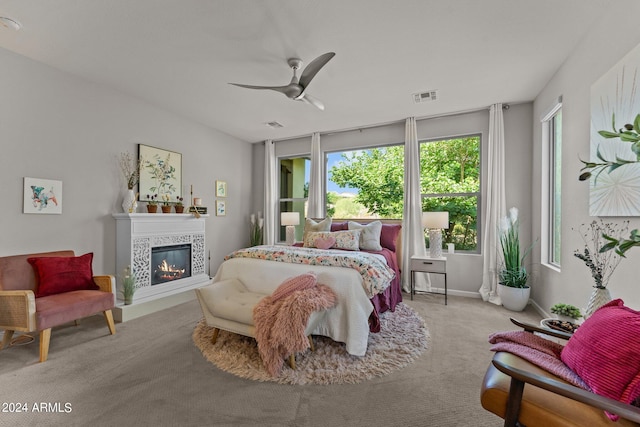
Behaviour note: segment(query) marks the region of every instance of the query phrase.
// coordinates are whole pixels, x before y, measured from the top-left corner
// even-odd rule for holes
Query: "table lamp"
[[[295,226],[300,224],[300,212],[281,212],[281,225],[286,226],[286,244],[290,246],[295,243]]]
[[[430,243],[429,248],[430,256],[436,258],[442,257],[442,234],[441,230],[449,228],[449,212],[422,212],[422,222],[423,228],[429,229],[429,239]]]

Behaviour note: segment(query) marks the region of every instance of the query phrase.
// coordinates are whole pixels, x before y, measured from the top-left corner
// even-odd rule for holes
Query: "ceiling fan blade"
[[[299,84],[305,89],[321,68],[325,66],[327,62],[335,56],[335,52],[328,52],[318,57],[308,64],[302,73],[299,80]]]
[[[296,100],[299,100],[311,105],[315,106],[317,108],[322,111],[324,111],[325,107],[322,101],[306,93],[303,93],[302,95],[296,98]]]
[[[234,85],[240,87],[252,89],[267,90],[273,90],[282,93],[286,95],[287,91],[285,90],[290,86],[264,86],[248,85],[242,84],[230,83],[228,84]]]

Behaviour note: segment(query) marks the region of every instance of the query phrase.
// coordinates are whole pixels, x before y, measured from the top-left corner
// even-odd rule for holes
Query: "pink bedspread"
[[[580,377],[571,370],[561,361],[560,356],[563,346],[559,344],[541,337],[532,333],[524,331],[509,331],[493,333],[489,337],[489,342],[493,345],[490,350],[495,352],[502,351],[511,353],[520,357],[575,386],[588,390],[591,390],[583,381]]]

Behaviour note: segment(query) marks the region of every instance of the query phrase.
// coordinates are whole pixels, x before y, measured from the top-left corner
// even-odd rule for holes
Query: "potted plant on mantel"
[[[176,196],[177,200],[174,207],[176,213],[181,214],[179,213],[183,213],[184,209],[183,201],[183,197],[179,196]]]
[[[156,213],[157,211],[157,194],[152,194],[154,195],[147,195],[147,209],[148,213]]]
[[[165,194],[162,196],[163,200],[162,204],[161,209],[163,213],[171,213],[172,207],[170,199],[170,196],[167,194]]]
[[[508,309],[514,311],[522,311],[526,306],[528,302],[530,294],[530,286],[527,284],[529,276],[524,265],[524,260],[533,248],[533,244],[526,250],[522,256],[520,250],[519,231],[518,208],[512,207],[509,211],[509,216],[503,217],[500,225],[499,234],[500,245],[502,250],[503,260],[503,265],[498,274],[499,285],[498,290],[503,306]]]

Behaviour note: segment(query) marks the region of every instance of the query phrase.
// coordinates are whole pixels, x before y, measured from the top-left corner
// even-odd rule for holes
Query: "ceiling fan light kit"
[[[22,27],[22,25],[17,21],[8,17],[0,16],[0,26],[17,31],[19,31]]]
[[[304,69],[298,78],[297,71],[302,67],[303,61],[298,58],[291,58],[286,61],[293,72],[293,76],[289,84],[285,86],[263,86],[249,85],[234,83],[229,84],[245,88],[264,90],[273,90],[282,93],[289,98],[294,100],[301,101],[312,105],[321,110],[324,110],[324,105],[321,101],[307,93],[306,90],[311,81],[320,70],[335,56],[335,52],[328,52],[311,61],[308,66]]]

